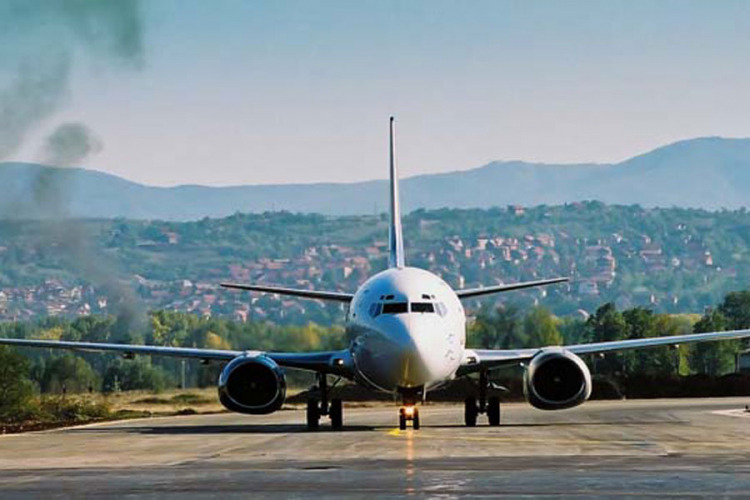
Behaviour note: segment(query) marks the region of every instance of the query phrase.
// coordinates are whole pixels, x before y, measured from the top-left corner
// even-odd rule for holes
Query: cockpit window
[[[381,304],[379,303],[373,303],[370,307],[369,312],[372,318],[377,317],[380,313],[381,308]]]
[[[412,302],[411,305],[411,311],[417,313],[434,313],[435,311],[434,304],[429,302]]]
[[[437,302],[435,305],[438,315],[442,317],[446,316],[448,312],[448,308],[445,304],[441,302]]]
[[[406,302],[395,302],[391,303],[384,303],[382,309],[382,314],[396,314],[407,313],[408,309]]]

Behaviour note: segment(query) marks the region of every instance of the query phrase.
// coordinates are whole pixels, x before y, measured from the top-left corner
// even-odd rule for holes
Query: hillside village
[[[694,216],[686,216],[657,232],[650,230],[634,231],[631,223],[623,224],[622,230],[602,234],[601,228],[590,226],[583,235],[578,224],[543,223],[556,216],[514,206],[495,212],[516,223],[481,232],[481,223],[468,225],[462,233],[454,230],[455,212],[444,219],[439,212],[419,212],[406,218],[408,263],[435,272],[456,288],[484,286],[569,275],[572,283],[511,293],[485,300],[508,300],[525,304],[541,304],[558,314],[585,316],[603,302],[613,301],[621,308],[644,305],[666,312],[700,312],[720,293],[738,283],[739,268],[750,269],[746,257],[716,258],[709,247],[717,242],[696,236]],[[249,259],[221,255],[225,248],[214,249],[210,234],[196,236],[176,222],[157,229],[151,224],[128,244],[123,242],[121,225],[107,226],[107,238],[117,243],[121,272],[118,278],[120,287],[131,290],[138,307],[144,310],[163,309],[230,318],[239,321],[270,321],[276,323],[339,322],[344,318],[341,305],[219,289],[220,282],[281,284],[301,288],[352,291],[368,277],[385,267],[387,244],[379,217],[362,217],[374,227],[363,236],[340,245],[312,230],[317,226],[312,221],[308,237],[297,237],[280,259],[270,251]],[[45,279],[20,286],[0,285],[0,321],[17,321],[49,316],[77,316],[93,314],[118,314],[123,299],[78,276]],[[125,249],[162,260],[170,272],[149,273],[124,259]],[[181,267],[179,256],[211,253],[205,266]],[[20,242],[6,239],[0,249],[0,255],[22,251],[14,246]],[[284,245],[284,227],[273,227],[275,244]],[[596,205],[579,204],[583,212],[612,210]],[[597,226],[608,226],[606,213],[596,214]],[[492,216],[481,211],[469,211],[470,219]],[[362,228],[355,218],[343,232]],[[336,225],[337,218],[326,218],[328,225]],[[481,302],[473,301],[468,307],[475,310]],[[224,218],[214,223],[232,226]],[[215,227],[211,230],[220,233],[227,228]]]

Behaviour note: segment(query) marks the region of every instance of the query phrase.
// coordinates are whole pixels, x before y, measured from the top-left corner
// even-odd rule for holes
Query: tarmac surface
[[[503,405],[503,425],[490,429],[483,418],[475,429],[462,426],[463,406],[439,405],[421,408],[422,430],[399,431],[396,427],[397,407],[346,408],[344,430],[336,433],[324,424],[318,432],[306,432],[303,411],[291,410],[265,416],[226,414],[145,419],[18,435],[0,436],[0,498],[149,496],[161,498],[255,496],[266,498],[391,497],[408,496],[438,498],[473,496],[524,498],[559,496],[574,498],[750,498],[750,414],[742,411],[750,399],[724,399],[591,402],[575,409],[546,413],[522,404]]]

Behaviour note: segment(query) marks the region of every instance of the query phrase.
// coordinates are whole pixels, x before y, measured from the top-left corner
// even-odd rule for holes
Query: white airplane
[[[486,414],[490,425],[500,425],[500,400],[497,396],[488,397],[491,387],[487,372],[500,367],[521,364],[525,369],[524,384],[526,400],[535,407],[544,410],[556,410],[574,407],[585,402],[591,394],[592,381],[589,369],[579,356],[660,346],[750,337],[750,329],[597,343],[512,350],[466,349],[466,316],[461,300],[472,297],[564,282],[568,279],[562,278],[473,289],[454,290],[438,276],[425,270],[406,266],[402,234],[397,171],[394,156],[394,131],[392,117],[390,123],[390,204],[389,267],[366,281],[354,294],[296,289],[264,285],[221,284],[226,288],[348,303],[346,327],[353,340],[346,350],[305,353],[282,353],[247,350],[243,351],[18,339],[0,339],[0,344],[30,347],[70,349],[80,351],[115,351],[130,359],[137,354],[199,359],[205,362],[213,361],[226,362],[218,382],[219,400],[230,411],[248,414],[269,414],[281,408],[286,392],[284,367],[316,372],[318,384],[307,404],[307,427],[317,430],[321,416],[328,415],[333,428],[340,429],[343,424],[342,399],[329,399],[328,375],[352,380],[371,389],[396,394],[404,402],[399,412],[399,428],[405,430],[409,421],[414,429],[421,427],[417,403],[425,399],[429,391],[458,377],[479,374],[477,396],[469,395],[465,401],[465,425],[475,427],[478,414]]]

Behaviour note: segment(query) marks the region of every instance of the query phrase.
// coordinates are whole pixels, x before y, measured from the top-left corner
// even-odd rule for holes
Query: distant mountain
[[[422,208],[487,208],[493,206],[555,204],[586,200],[598,200],[611,204],[638,204],[649,207],[737,208],[750,206],[750,139],[729,139],[712,137],[681,141],[616,164],[547,164],[516,161],[491,163],[473,170],[418,176],[405,179],[402,184],[403,204],[407,210]],[[217,187],[189,185],[166,188],[146,186],[104,173],[81,169],[63,169],[23,163],[0,163],[0,218],[42,217],[63,212],[76,216],[104,218],[122,217],[137,219],[192,220],[207,217],[221,217],[237,212],[257,212],[281,210],[339,215],[362,214],[384,211],[387,205],[387,188],[385,180],[343,184],[328,183]]]

